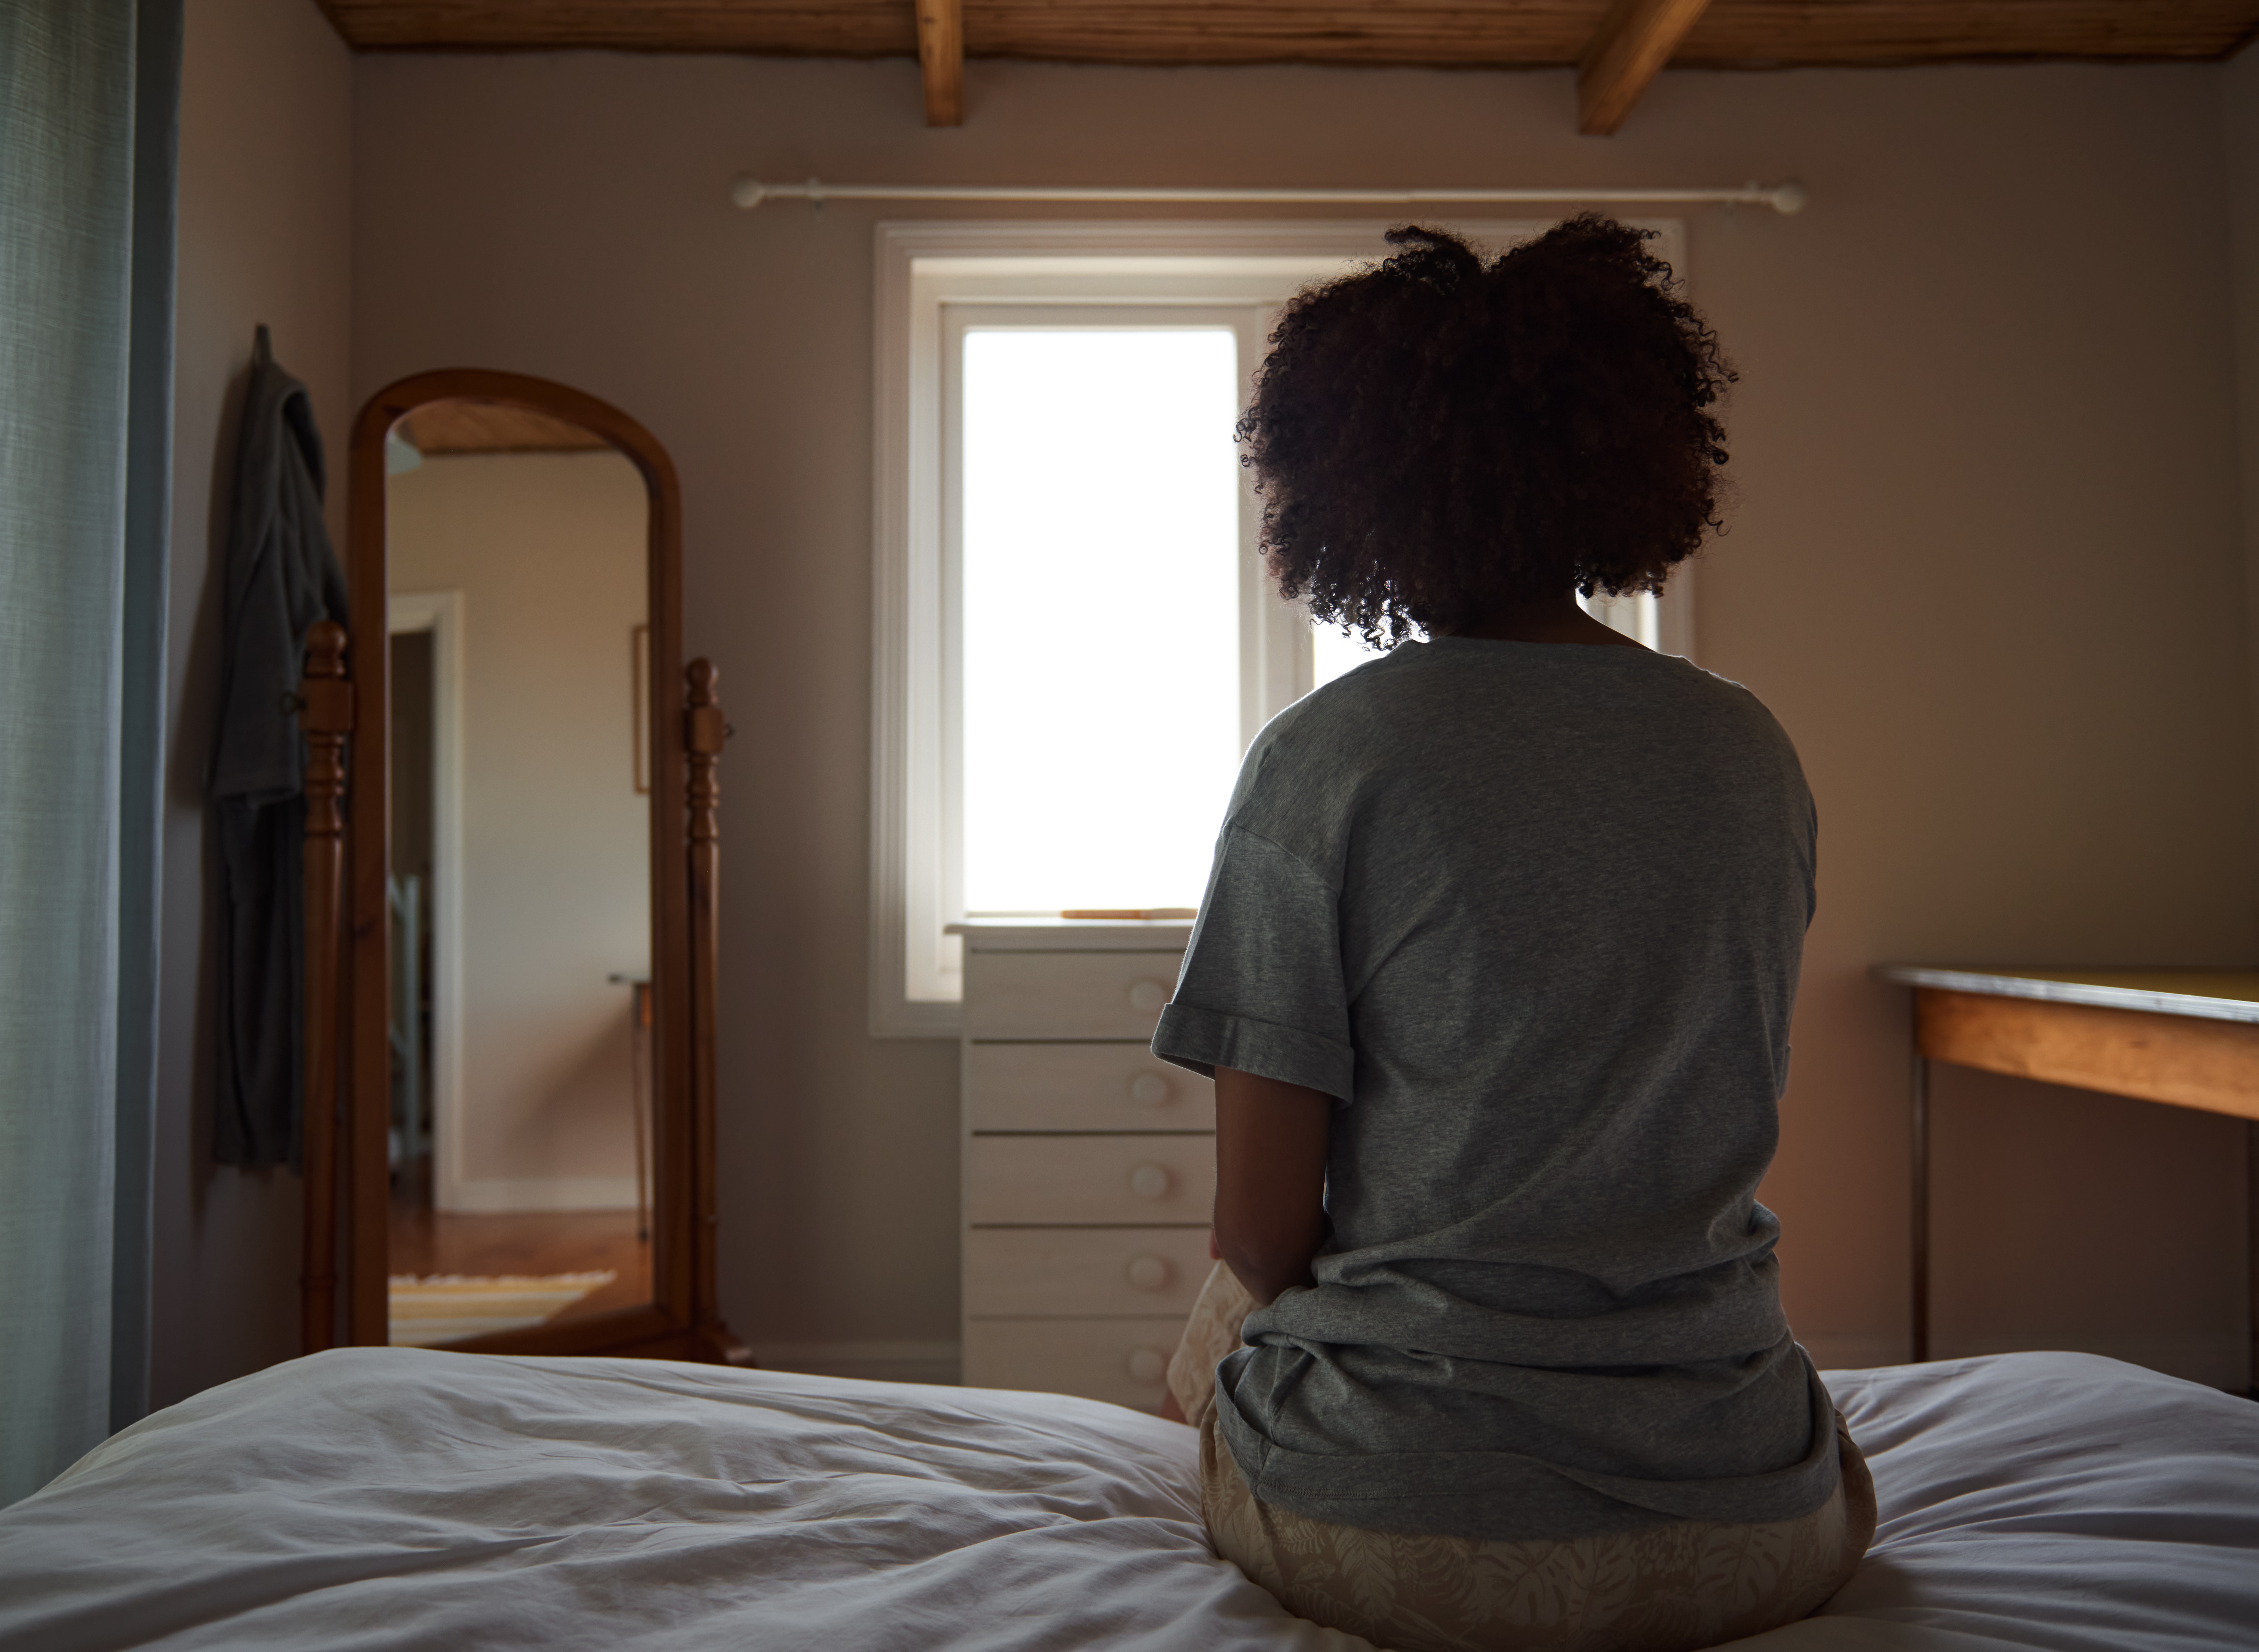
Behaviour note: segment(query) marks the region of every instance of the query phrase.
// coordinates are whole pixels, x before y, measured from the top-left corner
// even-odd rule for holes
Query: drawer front
[[[1211,1267],[1205,1228],[1110,1229],[973,1228],[964,1235],[964,1312],[970,1316],[1058,1315],[1136,1316],[1189,1314]]]
[[[1165,1393],[1166,1365],[1182,1335],[1183,1315],[1134,1319],[967,1320],[965,1329],[962,1382],[967,1386],[1028,1390],[1077,1395],[1149,1411],[1157,1410]]]
[[[964,1006],[965,1036],[973,1039],[1023,1038],[1150,1039],[1161,1009],[1174,991],[1181,952],[1064,953],[994,953],[974,951],[966,955]]]
[[[1203,1130],[1214,1129],[1213,1082],[1152,1057],[1143,1044],[1007,1044],[966,1045],[964,1072],[968,1125],[972,1130],[1108,1131]]]
[[[1208,1225],[1212,1218],[1215,1186],[1215,1151],[1213,1136],[974,1136],[966,1141],[966,1217],[970,1223],[1109,1226],[1150,1224]]]

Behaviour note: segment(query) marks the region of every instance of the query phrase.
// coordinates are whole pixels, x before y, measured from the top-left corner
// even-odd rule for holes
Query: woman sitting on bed
[[[1773,1155],[1801,945],[1813,907],[1815,818],[1794,749],[1765,709],[1742,687],[1636,644],[1585,615],[1574,593],[1655,591],[1714,526],[1722,431],[1711,409],[1732,373],[1636,230],[1587,216],[1488,263],[1448,234],[1406,229],[1385,264],[1299,296],[1282,314],[1242,431],[1265,499],[1264,545],[1283,595],[1393,651],[1304,699],[1265,727],[1245,758],[1158,1055],[1215,1078],[1218,1169],[1213,1273],[1170,1373],[1172,1411],[1201,1426],[1204,1514],[1219,1550],[1297,1613],[1394,1648],[1693,1648],[1807,1614],[1849,1578],[1874,1530],[1871,1484],[1778,1302],[1776,1218],[1753,1197]]]

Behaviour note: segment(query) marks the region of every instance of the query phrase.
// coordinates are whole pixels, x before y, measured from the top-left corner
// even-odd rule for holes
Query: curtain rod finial
[[[761,182],[750,175],[740,174],[733,181],[730,187],[730,197],[734,204],[742,209],[750,210],[761,205],[766,193]]]

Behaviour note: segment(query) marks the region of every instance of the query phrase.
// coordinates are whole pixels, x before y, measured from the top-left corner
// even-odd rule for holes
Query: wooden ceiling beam
[[[976,58],[1163,65],[1287,62],[1381,67],[1517,68],[1576,65],[1592,41],[1607,0],[960,0]],[[1671,57],[1673,64],[1748,68],[2041,59],[2214,61],[2234,54],[2259,28],[2259,0],[1716,0]],[[317,0],[356,50],[622,50],[859,57],[909,56],[917,53],[917,8],[901,0]]]
[[[1578,68],[1579,130],[1584,135],[1612,135],[1618,130],[1642,94],[1707,8],[1710,0],[1615,0],[1586,47]]]
[[[954,127],[963,123],[963,58],[962,0],[916,0],[919,57],[923,75],[926,121],[929,127]]]

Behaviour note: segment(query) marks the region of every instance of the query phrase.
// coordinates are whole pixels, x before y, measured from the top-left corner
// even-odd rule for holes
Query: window
[[[1608,625],[1650,648],[1671,653],[1692,655],[1688,587],[1692,571],[1682,570],[1674,579],[1670,592],[1661,600],[1650,595],[1578,597],[1579,605]],[[1321,686],[1375,659],[1386,651],[1368,648],[1360,637],[1347,635],[1337,627],[1313,626],[1313,687]]]
[[[1385,252],[1378,224],[1064,224],[939,223],[881,225],[878,232],[874,696],[871,1022],[880,1036],[953,1036],[961,987],[960,945],[944,927],[964,915],[1055,915],[1062,909],[1189,907],[1197,901],[1237,762],[1260,725],[1300,694],[1372,657],[1360,644],[1276,598],[1255,555],[1256,502],[1230,435],[1274,311],[1293,290]],[[1460,225],[1492,246],[1539,231],[1539,223]],[[1636,636],[1637,613],[1609,618]]]
[[[957,716],[947,720],[944,786],[955,780],[959,880],[951,908],[970,915],[1056,914],[1061,909],[1193,907],[1244,745],[1238,625],[1242,483],[1231,435],[1251,318],[1158,310],[1055,316],[968,309],[948,322],[958,482],[954,566]]]

